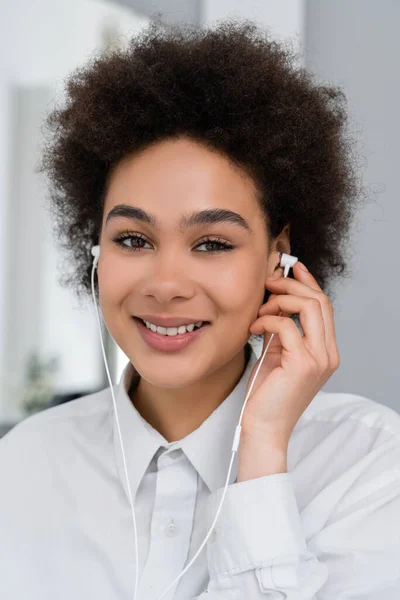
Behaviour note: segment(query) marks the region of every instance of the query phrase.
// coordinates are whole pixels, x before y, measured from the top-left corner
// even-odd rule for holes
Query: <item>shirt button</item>
[[[178,530],[178,528],[172,519],[165,528],[165,534],[170,537],[174,536],[177,532]]]

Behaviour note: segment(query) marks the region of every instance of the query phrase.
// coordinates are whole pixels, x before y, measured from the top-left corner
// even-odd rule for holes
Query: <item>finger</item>
[[[326,345],[330,364],[333,369],[336,369],[339,365],[340,359],[337,346],[336,331],[334,317],[334,310],[331,302],[328,296],[324,293],[311,273],[300,268],[304,264],[299,262],[294,266],[298,268],[293,270],[296,278],[313,288],[317,289],[321,292],[317,297],[320,302],[325,325],[325,329]]]
[[[289,294],[317,298],[321,305],[323,320],[324,319],[326,347],[328,354],[330,364],[332,368],[338,368],[340,358],[338,352],[333,307],[327,295],[323,292],[316,282],[314,277],[307,271],[302,271],[299,266],[295,274],[301,281],[282,277],[276,280],[266,279],[266,287],[271,289],[275,294]],[[261,316],[267,303],[258,310]],[[307,282],[315,286],[310,288]],[[298,266],[297,262],[294,269]]]
[[[292,354],[297,354],[299,357],[308,354],[303,343],[303,338],[295,324],[291,319],[282,316],[266,315],[254,321],[250,328],[250,331],[255,334],[278,334],[280,343],[283,349]]]
[[[306,270],[305,264],[298,261],[293,268],[293,272],[295,279],[305,283],[310,287],[318,291],[322,292],[322,289],[315,278],[310,271]]]
[[[305,282],[294,279],[281,277],[277,279],[266,279],[265,284],[268,289],[272,290],[273,294],[277,295],[279,294],[286,293],[295,295],[304,296],[316,297],[320,294],[323,293],[322,290],[314,288],[309,285]]]
[[[308,295],[302,292],[305,288],[310,288],[316,292],[324,293],[323,291],[311,273],[302,269],[303,263],[297,262],[292,269],[296,279],[285,277],[280,277],[277,279],[273,277],[266,279],[266,285],[272,289],[288,289],[288,293],[291,293],[299,295]]]
[[[279,295],[266,305],[263,314],[274,314],[276,311],[281,310],[291,314],[299,314],[300,322],[304,335],[302,339],[308,350],[317,362],[325,362],[329,359],[326,344],[326,334],[324,321],[320,302],[315,298],[286,295]]]
[[[284,311],[281,311],[277,312],[278,316],[291,317],[291,314]],[[268,303],[269,302],[278,295],[274,294],[271,294],[268,299]]]

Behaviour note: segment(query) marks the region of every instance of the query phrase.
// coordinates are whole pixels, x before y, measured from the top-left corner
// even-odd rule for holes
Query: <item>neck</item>
[[[142,378],[138,381],[136,388],[129,391],[130,399],[141,416],[169,442],[180,440],[196,429],[211,415],[233,390],[242,376],[251,353],[251,345],[247,345],[229,362],[205,379],[185,388],[173,389],[154,387]]]

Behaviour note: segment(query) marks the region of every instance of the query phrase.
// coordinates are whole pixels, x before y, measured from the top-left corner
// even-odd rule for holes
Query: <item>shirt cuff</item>
[[[219,516],[207,543],[207,558],[210,577],[225,573],[238,574],[248,570],[272,566],[280,563],[284,558],[297,557],[308,548],[303,534],[302,525],[290,473],[280,473],[233,484],[228,486]],[[224,489],[223,486],[208,496],[206,511],[207,531],[209,531],[217,513]]]

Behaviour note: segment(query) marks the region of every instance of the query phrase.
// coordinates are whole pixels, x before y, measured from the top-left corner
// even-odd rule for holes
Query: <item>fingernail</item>
[[[304,271],[308,271],[307,267],[303,264],[304,263],[299,262],[300,268]]]

